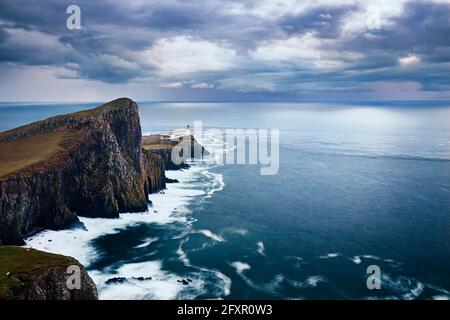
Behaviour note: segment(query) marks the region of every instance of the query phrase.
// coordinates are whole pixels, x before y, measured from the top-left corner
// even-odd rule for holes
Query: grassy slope
[[[4,299],[13,298],[24,289],[33,278],[49,269],[50,267],[63,266],[65,267],[73,264],[77,264],[73,258],[20,247],[14,246],[0,246],[0,300]]]
[[[172,148],[171,144],[167,142],[162,140],[159,136],[143,136],[142,138],[142,142],[141,144],[144,149],[149,150],[163,149]]]
[[[34,164],[50,159],[57,151],[61,150],[60,144],[64,137],[65,133],[61,132],[49,132],[44,134],[36,135],[20,139],[10,142],[0,142],[0,178],[20,170]]]

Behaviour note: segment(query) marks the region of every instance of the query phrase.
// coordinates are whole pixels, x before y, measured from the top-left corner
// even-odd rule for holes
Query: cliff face
[[[145,152],[159,156],[162,158],[166,170],[178,170],[190,167],[185,161],[191,158],[201,158],[204,156],[209,155],[209,152],[201,145],[196,140],[193,135],[186,135],[188,136],[181,137],[176,140],[169,140],[160,136],[144,136],[142,142],[142,146]],[[172,162],[172,153],[175,146],[179,152],[179,157],[185,160],[178,163]],[[188,150],[184,156],[183,154],[184,150]]]
[[[158,155],[153,154],[143,148],[143,162],[146,182],[145,189],[149,194],[156,192],[159,190],[167,188],[166,187],[165,164],[163,159]]]
[[[98,299],[96,286],[83,267],[78,261],[70,257],[52,254],[31,249],[22,248],[13,246],[0,246],[0,300],[10,299],[19,300],[94,300]],[[70,277],[74,275],[72,270],[67,268],[76,266],[80,272],[79,283],[79,288],[68,287],[67,283],[75,284]]]
[[[94,109],[52,118],[15,129],[0,134],[0,143],[10,146],[15,144],[19,145],[29,137],[46,137],[46,134],[57,132],[62,137],[54,153],[41,161],[36,161],[18,170],[0,178],[0,244],[20,244],[23,236],[44,228],[59,229],[77,220],[77,216],[118,218],[119,212],[137,212],[147,210],[148,192],[154,192],[164,187],[165,178],[163,161],[160,157],[144,154],[141,145],[141,130],[137,104],[130,99],[122,98],[113,101]]]
[[[173,149],[172,145],[167,147],[163,147],[157,149],[145,150],[147,154],[151,154],[159,156],[162,160],[164,164],[166,170],[178,170],[186,168],[190,167],[189,166],[189,165],[185,163],[177,164],[174,163],[171,158],[171,154]]]

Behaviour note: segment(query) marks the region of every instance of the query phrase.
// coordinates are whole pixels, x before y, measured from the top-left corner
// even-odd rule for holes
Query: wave
[[[236,269],[236,271],[238,274],[242,274],[245,270],[247,270],[251,269],[250,265],[246,263],[238,261],[236,261],[229,264],[232,266]]]
[[[262,241],[258,241],[257,244],[257,251],[259,254],[264,256],[265,254],[265,250],[264,243]]]
[[[242,228],[237,228],[229,227],[231,228],[226,228],[222,229],[222,231],[227,233],[236,234],[243,236],[245,236],[250,232],[246,229]]]
[[[144,239],[142,244],[136,246],[133,248],[142,248],[146,247],[155,242],[159,240],[159,238],[157,237],[150,237],[145,239]]]
[[[313,276],[308,277],[305,281],[288,280],[289,283],[293,286],[297,288],[313,288],[317,287],[318,284],[322,282],[326,282],[326,280],[323,276],[317,275]]]
[[[251,266],[247,263],[239,261],[235,261],[229,264],[235,268],[236,272],[244,281],[247,285],[256,290],[276,295],[281,297],[281,295],[277,292],[285,278],[282,274],[276,274],[272,280],[266,283],[257,283],[245,275],[245,271],[250,270]]]
[[[140,300],[150,299],[154,300],[169,299],[191,299],[204,292],[204,281],[197,274],[191,274],[189,279],[189,286],[185,285],[178,275],[173,274],[163,270],[161,261],[147,261],[147,262],[124,264],[114,271],[110,272],[98,271],[92,271],[90,274],[97,285],[100,299],[117,300],[127,299]],[[119,283],[108,283],[108,280],[116,278],[126,279]]]
[[[208,294],[216,298],[221,298],[225,297],[229,295],[231,291],[231,286],[232,282],[230,278],[229,278],[221,272],[215,269],[210,269],[193,265],[191,263],[188,257],[186,252],[183,248],[184,244],[189,241],[189,237],[185,237],[180,243],[178,248],[176,252],[178,256],[180,261],[186,266],[191,268],[196,269],[201,278],[204,280],[203,291],[201,294]],[[201,293],[197,292],[197,297]],[[196,250],[196,249],[188,251],[191,252]]]
[[[320,256],[317,258],[321,259],[324,259],[335,258],[340,256],[340,253],[328,253],[325,255]]]
[[[215,234],[209,230],[203,229],[199,230],[195,230],[191,233],[198,233],[203,235],[206,237],[218,242],[223,242],[225,241],[224,238],[216,234]]]

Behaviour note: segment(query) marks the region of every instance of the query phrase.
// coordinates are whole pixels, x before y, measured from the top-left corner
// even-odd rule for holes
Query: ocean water
[[[87,228],[44,232],[27,239],[27,246],[73,256],[85,265],[98,287],[100,298],[109,299],[449,299],[450,292],[450,102],[417,102],[328,102],[278,104],[222,103],[140,103],[141,124],[144,133],[166,132],[202,120],[204,128],[275,128],[280,130],[279,169],[277,175],[261,176],[259,165],[218,165],[207,159],[193,163],[189,170],[167,172],[167,176],[179,180],[162,193],[149,195],[153,204],[146,213],[122,213],[119,219],[80,219]],[[0,105],[0,131],[58,114],[85,109],[97,104],[4,104]],[[368,290],[366,268],[371,265],[379,266],[381,273],[381,290]],[[222,142],[206,136],[203,143],[210,151],[222,146]],[[126,277],[127,281],[120,283],[106,283],[113,277]]]

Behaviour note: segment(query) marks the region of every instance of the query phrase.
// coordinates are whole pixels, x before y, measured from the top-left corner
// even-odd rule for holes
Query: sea
[[[201,137],[202,144],[212,154],[192,162],[189,169],[167,172],[168,177],[180,182],[167,184],[167,189],[148,196],[152,203],[146,212],[121,214],[119,219],[79,218],[84,226],[58,231],[44,231],[26,239],[26,246],[75,257],[85,266],[98,287],[100,299],[429,299],[450,299],[450,101],[311,101],[291,103],[139,102],[143,134],[166,133],[200,121],[205,129],[230,129],[279,130],[279,144],[268,148],[279,162],[277,173],[270,175],[261,175],[262,164],[222,163],[215,158],[222,151],[228,154],[235,151],[235,145],[215,135]],[[0,131],[59,114],[87,109],[100,103],[6,103],[0,103]],[[267,139],[257,143],[273,144],[273,140]]]

